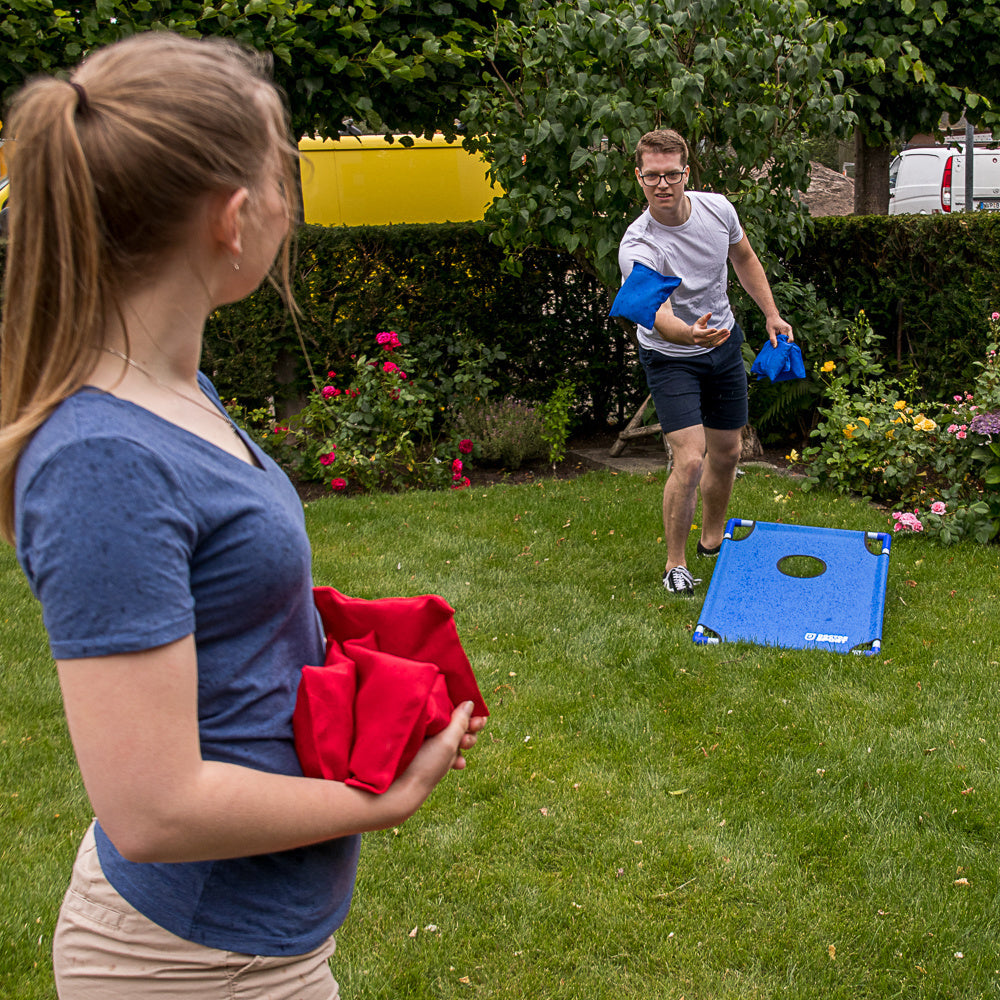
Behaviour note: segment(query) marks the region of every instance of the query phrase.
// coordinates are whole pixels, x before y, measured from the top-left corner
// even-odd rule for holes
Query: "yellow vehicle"
[[[380,136],[344,136],[336,140],[302,139],[298,145],[303,157],[301,174],[305,222],[333,226],[382,225],[400,223],[456,222],[482,219],[485,211],[501,190],[488,182],[486,162],[477,154],[468,153],[458,140],[450,144],[439,134],[430,139],[415,138],[412,147],[387,142]]]
[[[486,209],[501,190],[488,182],[486,161],[464,150],[459,142],[448,143],[439,134],[431,139],[415,138],[412,147],[387,142],[380,136],[345,136],[337,140],[303,139],[298,146],[303,155],[301,174],[305,222],[333,226],[384,225],[398,223],[457,222],[482,219]],[[10,192],[0,144],[0,214]],[[0,232],[6,219],[0,218]]]

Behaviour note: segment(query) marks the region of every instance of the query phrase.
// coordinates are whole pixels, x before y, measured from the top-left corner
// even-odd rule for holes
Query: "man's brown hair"
[[[635,150],[635,161],[637,168],[641,171],[643,164],[643,157],[646,152],[656,152],[664,154],[680,154],[682,167],[687,166],[689,152],[687,144],[683,137],[677,132],[671,129],[658,129],[647,133],[640,138]]]

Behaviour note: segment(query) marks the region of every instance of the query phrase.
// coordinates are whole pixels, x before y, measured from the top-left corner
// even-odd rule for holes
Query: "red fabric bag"
[[[316,587],[313,596],[324,626],[327,648],[324,666],[303,666],[293,719],[296,748],[304,775],[336,780],[381,794],[411,762],[424,740],[446,728],[456,704],[469,700],[475,703],[474,715],[487,716],[488,711],[454,625],[454,610],[438,595],[372,600],[350,598],[329,587]]]

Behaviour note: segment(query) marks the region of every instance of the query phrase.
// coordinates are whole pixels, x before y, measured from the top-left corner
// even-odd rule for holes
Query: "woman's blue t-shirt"
[[[292,717],[302,664],[323,663],[323,635],[312,599],[311,556],[301,502],[282,470],[245,436],[258,465],[249,464],[139,406],[87,387],[63,402],[29,441],[17,469],[15,508],[18,559],[41,606],[53,656],[64,659],[134,652],[169,643],[194,633],[198,657],[200,738],[203,757],[281,774],[302,775],[293,742]],[[347,916],[354,884],[361,838],[350,837],[280,853],[227,860],[174,864],[129,862],[118,853],[98,824],[96,832],[100,861],[108,881],[140,912],[179,937],[215,948],[258,955],[299,955],[321,944]],[[218,399],[208,380],[201,376],[205,392]]]

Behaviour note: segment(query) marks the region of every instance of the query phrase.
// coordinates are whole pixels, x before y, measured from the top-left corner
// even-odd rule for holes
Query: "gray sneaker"
[[[663,575],[663,585],[668,592],[692,597],[696,585],[702,583],[701,579],[694,578],[686,567],[678,565]]]

